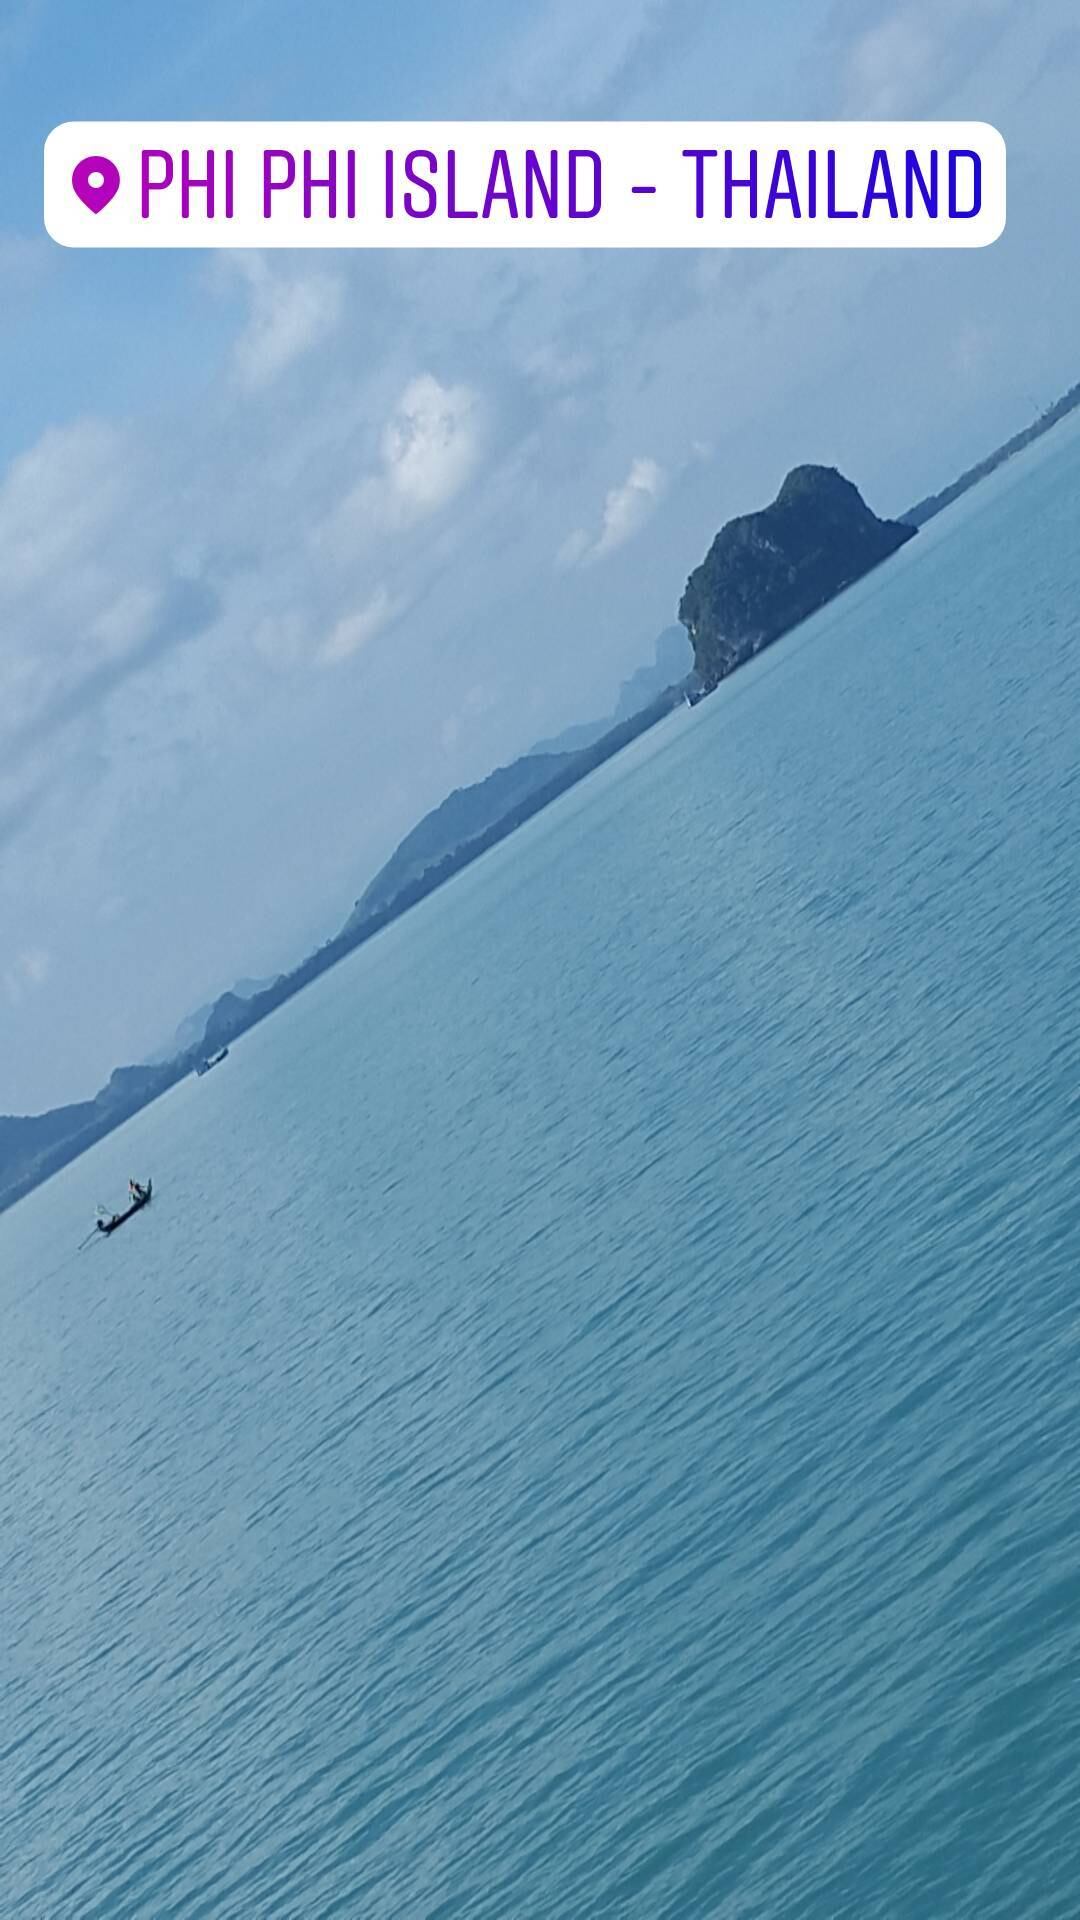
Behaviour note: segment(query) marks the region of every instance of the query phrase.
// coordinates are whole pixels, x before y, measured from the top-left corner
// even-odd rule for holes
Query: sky
[[[549,0],[388,8],[351,0],[193,0],[170,10],[111,0],[103,12],[64,0],[0,0],[0,1113],[27,1112],[91,1096],[113,1067],[155,1051],[187,1012],[243,977],[275,974],[339,928],[372,874],[421,812],[567,723],[601,716],[674,616],[685,579],[727,517],[763,505],[800,461],[839,465],[878,513],[895,514],[952,477],[1080,378],[1074,331],[1079,292],[1080,28],[1073,0],[716,0]],[[41,143],[62,120],[127,118],[967,118],[993,121],[1009,147],[1009,219],[1001,241],[978,252],[118,253],[58,249],[41,227]]]

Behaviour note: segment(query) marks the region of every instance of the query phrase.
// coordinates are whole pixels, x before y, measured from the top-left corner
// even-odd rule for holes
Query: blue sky
[[[379,862],[421,810],[559,726],[600,713],[673,616],[685,577],[725,517],[765,502],[797,460],[838,463],[880,512],[897,512],[1025,421],[1080,374],[1074,340],[1080,261],[1075,215],[1080,37],[1071,0],[813,0],[752,8],[658,0],[553,0],[535,7],[306,7],[269,0],[160,9],[17,0],[0,19],[0,338],[6,403],[0,418],[0,1111],[29,1110],[90,1094],[113,1065],[153,1050],[188,1009],[243,975],[274,972],[337,927]],[[969,117],[994,121],[1010,147],[1009,228],[995,248],[972,254],[227,255],[63,252],[41,230],[41,142],[68,118],[577,116],[618,118]]]

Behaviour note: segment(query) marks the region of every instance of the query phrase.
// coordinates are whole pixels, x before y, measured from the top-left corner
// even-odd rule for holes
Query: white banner
[[[435,248],[982,247],[997,239],[1005,225],[1006,160],[1003,137],[986,123],[468,122],[71,122],[54,129],[45,142],[45,226],[55,241],[71,247]]]

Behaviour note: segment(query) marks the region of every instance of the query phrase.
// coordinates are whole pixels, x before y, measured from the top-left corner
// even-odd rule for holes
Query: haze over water
[[[1080,1423],[1080,1018],[1076,852],[1080,828],[1080,433],[1066,428],[944,516],[883,569],[695,709],[672,718],[242,1041],[219,1071],[181,1086],[0,1220],[0,1688],[0,1912],[61,1920],[227,1916],[735,1916],[1072,1919],[1080,1908]],[[154,1205],[108,1241],[75,1256],[98,1202],[122,1199],[129,1173],[155,1177]]]

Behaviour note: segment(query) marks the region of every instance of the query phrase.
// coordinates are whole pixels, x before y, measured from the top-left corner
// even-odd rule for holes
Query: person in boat
[[[144,1201],[146,1196],[146,1191],[139,1182],[133,1179],[129,1179],[129,1198],[132,1204],[138,1203]]]

